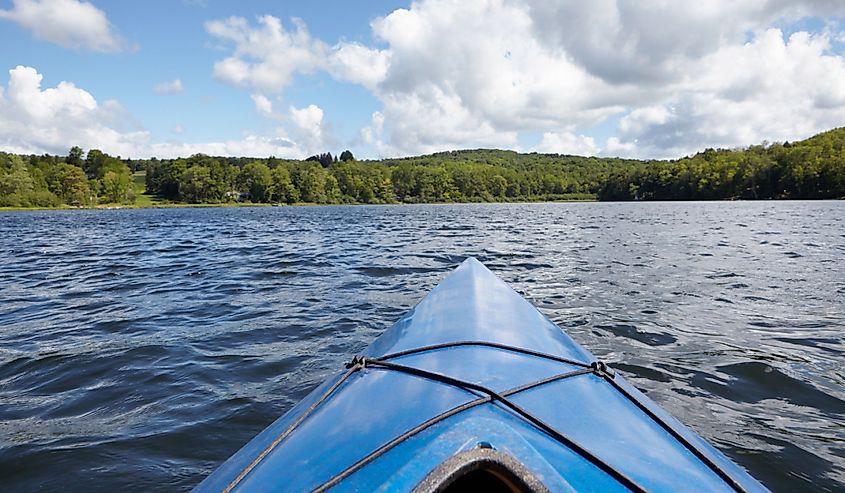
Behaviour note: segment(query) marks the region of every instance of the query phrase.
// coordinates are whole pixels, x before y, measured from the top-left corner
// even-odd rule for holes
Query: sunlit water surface
[[[0,476],[3,490],[170,491],[190,488],[392,324],[467,256],[477,257],[597,356],[613,362],[633,383],[775,491],[844,491],[845,479],[845,202],[725,202],[721,203],[608,203],[68,211],[0,213]]]

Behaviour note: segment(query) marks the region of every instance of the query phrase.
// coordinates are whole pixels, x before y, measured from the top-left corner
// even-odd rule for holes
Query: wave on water
[[[133,210],[0,213],[0,478],[8,491],[79,489],[94,491],[169,491],[190,489],[263,428],[280,416],[386,329],[467,256],[477,257],[598,357],[607,360],[658,403],[776,491],[845,491],[845,282],[845,216],[841,202],[728,202],[724,203],[601,203]]]

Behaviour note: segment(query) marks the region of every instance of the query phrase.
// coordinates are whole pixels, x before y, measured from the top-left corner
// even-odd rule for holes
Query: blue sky
[[[767,141],[794,140],[845,124],[845,67],[841,2],[762,0],[758,2],[711,1],[698,3],[621,0],[572,1],[492,0],[226,2],[210,0],[154,1],[0,0],[0,151],[65,153],[72,144],[130,157],[171,157],[193,153],[293,157],[351,148],[357,157],[393,157],[460,148],[493,147],[530,151],[639,157],[678,157],[709,147],[738,147]]]
[[[116,33],[130,45],[125,52],[104,53],[83,49],[68,49],[54,43],[37,39],[25,28],[10,22],[0,23],[0,45],[5,46],[0,57],[3,72],[20,65],[36,67],[43,76],[42,87],[52,87],[62,81],[71,81],[101,100],[117,100],[130,115],[124,123],[128,128],[143,128],[151,132],[154,140],[159,141],[175,138],[188,142],[216,141],[239,137],[250,130],[262,131],[272,124],[257,116],[248,93],[215,80],[212,76],[212,66],[222,55],[203,27],[207,20],[239,16],[251,19],[266,14],[277,16],[287,24],[292,17],[302,18],[314,36],[333,42],[343,39],[372,43],[369,21],[379,12],[390,12],[408,2],[367,2],[368,11],[347,1],[225,2],[175,1],[124,2],[113,1],[94,4],[106,13]],[[358,129],[368,123],[370,114],[378,108],[378,101],[359,85],[334,82],[324,74],[300,76],[295,86],[285,93],[285,100],[298,107],[316,104],[325,109],[326,119],[332,121],[342,140],[353,141]],[[180,79],[184,88],[181,93],[160,94],[153,91],[156,84]],[[172,131],[181,126],[181,135]],[[1,85],[7,82],[0,76]]]

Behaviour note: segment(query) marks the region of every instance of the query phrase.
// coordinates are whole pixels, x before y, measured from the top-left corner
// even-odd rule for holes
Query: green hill
[[[240,201],[274,203],[394,203],[577,200],[707,200],[738,199],[824,199],[845,197],[845,128],[837,128],[798,142],[757,145],[742,149],[711,149],[677,160],[641,160],[530,153],[487,149],[450,151],[405,158],[356,161],[347,150],[340,161],[327,152],[304,161],[294,160],[215,157],[200,155],[177,159],[124,160],[91,149],[83,161],[81,148],[73,148],[68,156],[26,156],[0,153],[0,207],[43,207],[136,202],[145,207],[163,201],[192,203],[224,203]]]

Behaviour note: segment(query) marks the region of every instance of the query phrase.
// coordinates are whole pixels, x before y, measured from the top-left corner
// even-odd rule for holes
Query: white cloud
[[[844,79],[838,71],[843,57],[831,53],[824,35],[799,34],[786,44],[766,28],[774,22],[787,23],[809,15],[845,14],[845,3],[821,0],[793,1],[780,0],[684,2],[613,0],[555,2],[492,0],[482,1],[424,0],[372,22],[373,34],[386,48],[356,47],[357,60],[377,60],[369,64],[371,77],[363,83],[384,103],[372,125],[362,131],[362,137],[384,155],[409,154],[460,147],[514,147],[519,132],[543,132],[543,139],[536,149],[558,152],[622,154],[644,157],[674,157],[709,146],[754,144],[764,139],[791,139],[842,124]],[[616,134],[600,149],[590,135],[580,135],[578,130],[599,124],[614,115],[625,115]],[[355,77],[333,68],[335,77],[355,81]],[[817,74],[812,83],[805,82],[808,73]]]
[[[321,41],[313,40],[303,22],[297,19],[293,19],[294,31],[287,31],[278,18],[268,15],[258,17],[258,26],[253,28],[245,18],[237,17],[207,22],[204,27],[208,33],[225,43],[234,45],[233,54],[214,64],[213,74],[218,80],[233,85],[247,87],[259,92],[278,92],[291,83],[294,74],[312,72],[323,65],[325,46]]]
[[[380,112],[376,111],[371,116],[371,123],[369,126],[365,127],[360,130],[360,139],[366,144],[372,146],[378,150],[386,145],[380,140],[383,132],[384,122],[384,115]]]
[[[54,88],[41,89],[42,76],[32,67],[19,66],[9,71],[10,77],[8,86],[0,100],[0,147],[8,151],[27,153],[49,152],[59,154],[65,153],[73,144],[90,148],[108,148],[116,154],[127,155],[149,136],[144,132],[132,131],[120,131],[102,122],[119,120],[123,110],[116,101],[107,101],[100,105],[91,94],[69,82],[61,82]]]
[[[756,14],[764,2],[740,2],[713,0],[703,2],[659,1],[595,0],[591,2],[545,2],[538,0],[528,0],[528,13],[536,27],[536,35],[548,46],[569,57],[590,73],[613,84],[632,83],[650,85],[664,84],[683,74],[683,62],[700,57],[718,49],[723,41],[741,41],[751,13]]]
[[[154,86],[154,92],[161,94],[171,94],[183,92],[184,88],[180,78],[178,78],[172,81],[159,83]]]
[[[636,138],[630,141],[623,142],[617,137],[613,136],[608,138],[603,154],[607,156],[637,158],[659,158],[664,156],[649,156],[642,152],[638,147],[638,142]]]
[[[369,48],[359,43],[340,42],[331,47],[322,41],[312,38],[304,22],[297,18],[292,18],[293,30],[286,30],[281,20],[271,15],[257,17],[257,26],[239,16],[205,23],[205,30],[227,46],[231,44],[232,54],[214,63],[213,76],[223,82],[265,93],[279,92],[292,83],[295,74],[308,74],[318,70],[327,70],[336,78],[356,83],[372,88],[383,80],[389,63],[389,52]]]
[[[323,110],[319,107],[315,105],[310,105],[307,107],[298,109],[294,107],[290,107],[289,111],[292,119],[298,128],[311,134],[319,137],[321,132],[320,128],[323,117]]]
[[[261,115],[267,117],[273,117],[273,104],[271,100],[265,96],[261,94],[253,94],[250,96],[255,106],[257,112]]]
[[[841,51],[841,28],[831,26],[830,19],[845,14],[845,2],[833,0],[710,0],[690,3],[659,0],[612,0],[543,2],[535,0],[420,0],[371,22],[373,43],[339,41],[334,44],[313,37],[303,22],[295,19],[289,25],[270,15],[251,21],[237,17],[206,22],[205,29],[224,52],[212,68],[216,80],[247,90],[258,114],[285,127],[263,136],[248,133],[230,143],[197,144],[225,150],[248,148],[286,150],[275,155],[323,152],[333,144],[331,125],[319,105],[281,106],[281,95],[300,75],[324,71],[337,80],[362,85],[380,102],[369,125],[360,130],[361,140],[385,157],[473,147],[517,148],[521,133],[542,134],[537,151],[674,158],[707,147],[748,145],[765,140],[794,140],[845,122],[845,63]],[[39,112],[96,112],[99,126],[118,132],[111,138],[135,143],[148,151],[153,148],[144,132],[116,131],[119,107],[88,101],[71,83],[50,89],[40,91],[31,108],[15,110],[30,120]],[[790,31],[827,20],[815,33],[796,32],[787,38],[774,25]],[[607,129],[610,117],[620,121],[609,138],[599,137],[589,129]],[[49,106],[47,93],[52,90],[61,95],[59,106]],[[54,136],[73,129],[53,122]],[[806,16],[817,17],[811,22],[795,24]],[[0,98],[11,101],[11,87]],[[173,153],[183,147],[159,147]],[[32,142],[23,131],[16,138]],[[80,110],[92,102],[96,108]],[[4,106],[2,117],[12,111]]]
[[[542,153],[570,154],[571,155],[597,155],[601,150],[596,144],[593,138],[588,136],[575,134],[572,130],[564,130],[555,132],[544,132],[541,141],[533,150]]]
[[[845,119],[845,58],[829,53],[829,41],[825,35],[813,35],[803,32],[794,33],[785,41],[780,30],[769,29],[755,35],[754,40],[746,44],[726,47],[702,59],[697,65],[695,75],[684,81],[672,97],[656,105],[635,109],[621,120],[617,137],[607,145],[606,153],[642,157],[677,157],[696,152],[706,147],[736,147],[768,141],[794,140],[808,137],[817,132],[842,125]]]
[[[319,107],[313,104],[303,108],[296,108],[292,106],[289,109],[289,119],[293,123],[295,136],[309,155],[325,151],[327,144],[323,118],[324,114],[323,110]]]
[[[516,145],[518,123],[512,119],[557,121],[559,108],[566,105],[566,98],[557,97],[558,108],[549,108],[533,94],[507,82],[496,88],[497,78],[488,78],[492,86],[483,92],[473,85],[485,75],[479,69],[489,60],[504,68],[508,61],[500,62],[506,51],[497,32],[479,41],[479,35],[490,30],[474,7],[420,40],[409,38],[409,31],[426,32],[420,25],[429,21],[397,13],[374,23],[374,29],[380,38],[390,43],[390,51],[369,48],[359,43],[340,42],[332,46],[312,38],[301,21],[294,20],[295,32],[286,31],[279,20],[270,16],[260,17],[256,26],[240,17],[206,23],[206,30],[217,38],[233,44],[233,54],[215,63],[214,74],[220,81],[254,90],[252,97],[260,114],[271,116],[265,95],[282,90],[292,82],[294,74],[323,70],[328,71],[334,78],[359,84],[373,91],[385,105],[381,115],[389,124],[367,130],[370,140],[380,143],[381,152],[392,154],[435,151],[449,145],[456,147]],[[571,88],[574,92],[584,81],[577,76],[584,73],[563,61],[532,56],[506,68],[510,79],[518,78],[527,66],[535,63],[549,65],[560,75],[571,75]],[[455,61],[451,56],[455,39],[449,37],[449,31],[463,31],[458,50],[476,47],[484,59],[474,60],[470,55]],[[477,74],[456,90],[449,79],[456,74]],[[531,21],[523,14],[520,18],[522,31],[507,36],[511,41],[518,42]],[[427,52],[434,63],[416,59],[417,45],[428,46]],[[300,128],[297,132],[311,142],[326,142],[325,136],[315,139],[316,132],[305,132]],[[533,102],[535,112],[528,115],[519,114],[520,107]],[[499,129],[490,120],[490,116],[512,128]],[[515,13],[507,10],[498,16],[502,23]],[[522,49],[525,54],[533,53],[537,47],[529,43]],[[290,114],[295,126],[298,119],[292,109]],[[429,79],[421,77],[431,71],[437,72]],[[503,107],[511,110],[510,114],[499,114]],[[475,24],[467,26],[467,19],[475,19]],[[506,31],[510,26],[503,24],[499,32]],[[440,42],[434,49],[427,45]],[[474,107],[463,103],[469,99]],[[546,87],[546,91],[558,88]]]
[[[0,19],[10,20],[31,31],[36,38],[53,43],[66,48],[79,49],[87,49],[100,52],[117,52],[127,49],[127,45],[114,31],[104,12],[88,2],[76,0],[13,0],[14,7],[9,10],[0,10]]]
[[[840,15],[845,13],[845,3],[835,0],[755,0],[751,1],[715,0],[696,2],[653,0],[596,0],[589,2],[549,2],[541,0],[525,0],[537,34],[547,45],[557,48],[591,73],[613,84],[663,85],[685,76],[689,62],[695,62],[724,48],[743,44],[748,33],[768,27],[775,21],[795,20],[810,15]]]
[[[272,135],[258,135],[247,133],[241,138],[218,142],[196,143],[170,142],[149,144],[144,147],[144,155],[162,158],[184,157],[199,153],[215,156],[264,157],[272,156],[295,159],[302,159],[308,156],[309,152],[288,138],[283,130],[277,129]]]
[[[277,128],[266,136],[247,132],[240,138],[217,142],[193,143],[175,142],[155,143],[148,131],[122,127],[124,122],[133,120],[117,101],[107,100],[99,104],[93,95],[69,82],[62,81],[55,87],[41,88],[42,76],[33,67],[18,66],[10,71],[8,87],[0,86],[0,150],[26,154],[51,153],[61,155],[66,153],[70,147],[77,145],[86,149],[96,148],[113,155],[138,158],[156,156],[162,158],[186,156],[200,152],[213,155],[266,157],[272,155],[291,158],[303,158],[312,153],[312,140],[305,146],[289,138],[284,130]],[[303,131],[312,138],[322,136],[322,109],[307,107],[297,113]],[[180,124],[172,130],[175,135],[183,132]]]
[[[373,91],[386,77],[390,61],[390,53],[385,50],[371,49],[359,43],[351,43],[341,42],[332,47],[327,62],[329,71],[335,78],[359,84]]]
[[[375,147],[379,154],[386,157],[406,155],[410,153],[429,153],[451,149],[482,147],[515,148],[517,144],[517,132],[497,129],[488,121],[464,107],[459,96],[444,92],[440,87],[430,86],[427,91],[422,90],[417,93],[406,93],[388,94],[383,96],[384,106],[383,112],[377,112],[373,117],[373,124],[362,132]]]
[[[612,101],[596,104],[597,100],[610,94],[608,85],[544,44],[534,34],[534,24],[523,4],[505,1],[465,2],[432,0],[413,4],[410,10],[401,9],[373,22],[373,33],[388,46],[381,58],[389,63],[384,78],[375,87],[374,92],[383,104],[383,134],[376,136],[376,129],[366,130],[370,138],[382,142],[380,152],[404,154],[468,147],[516,147],[519,131],[593,124],[622,109]],[[621,102],[629,91],[621,91],[615,98]]]
[[[384,105],[378,115],[379,125],[366,128],[361,135],[385,155],[431,152],[448,148],[477,147],[516,147],[519,131],[541,127],[561,128],[579,124],[591,125],[622,109],[621,103],[633,97],[630,90],[614,95],[607,84],[540,43],[532,32],[533,22],[523,4],[503,1],[469,2],[433,0],[414,4],[410,10],[400,9],[372,23],[374,35],[389,47],[385,49],[371,48],[358,43],[340,42],[331,47],[310,37],[304,25],[296,22],[296,33],[287,33],[278,19],[268,16],[260,17],[257,27],[238,17],[206,24],[209,34],[234,43],[233,54],[214,64],[217,79],[264,93],[281,91],[292,82],[292,74],[324,69],[337,79],[357,83],[371,90]],[[609,96],[619,101],[615,104],[597,104],[598,99]],[[269,71],[274,77],[257,75]]]

